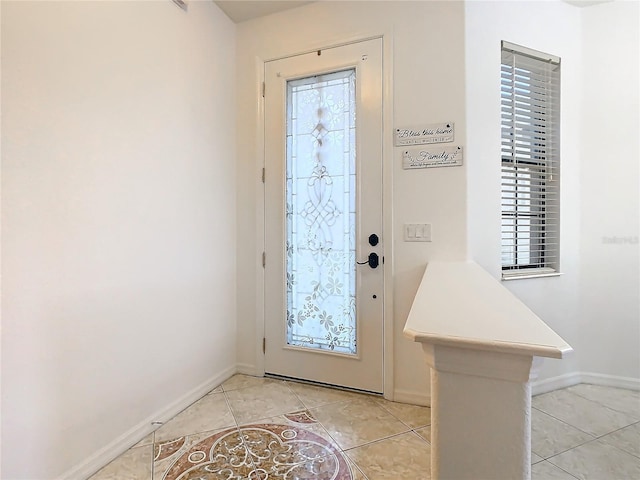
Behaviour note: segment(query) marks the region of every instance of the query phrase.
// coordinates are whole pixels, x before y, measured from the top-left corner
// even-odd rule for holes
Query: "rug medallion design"
[[[253,424],[235,428],[230,428],[214,434],[205,438],[189,448],[185,437],[156,445],[154,462],[159,462],[173,456],[177,457],[160,478],[166,480],[352,480],[351,470],[342,452],[327,440],[312,431],[289,424]],[[313,418],[305,411],[287,416],[288,420],[302,424],[315,423]]]

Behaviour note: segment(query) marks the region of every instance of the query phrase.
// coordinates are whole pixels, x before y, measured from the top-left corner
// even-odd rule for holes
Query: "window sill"
[[[502,271],[502,280],[504,281],[526,279],[548,277],[555,277],[563,274],[551,268],[537,268],[535,269],[531,269],[515,271]]]

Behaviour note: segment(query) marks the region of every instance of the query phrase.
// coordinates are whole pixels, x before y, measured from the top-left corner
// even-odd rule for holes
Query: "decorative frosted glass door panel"
[[[356,73],[354,69],[295,80],[287,82],[286,211],[287,237],[286,242],[287,312],[287,345],[352,354],[357,353],[356,330],[355,233],[356,229],[355,160],[355,116],[356,104],[355,97]]]
[[[364,262],[372,255],[381,257],[383,242],[369,242],[371,234],[382,237],[382,40],[376,39],[265,63],[265,290],[265,372],[274,374],[382,393],[383,377],[383,261],[376,266]]]

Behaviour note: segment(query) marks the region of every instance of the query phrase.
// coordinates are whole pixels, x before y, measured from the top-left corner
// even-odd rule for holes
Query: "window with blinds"
[[[559,185],[560,71],[560,58],[502,41],[501,70],[501,202],[502,224],[501,249],[502,275],[504,279],[557,274],[559,265]]]

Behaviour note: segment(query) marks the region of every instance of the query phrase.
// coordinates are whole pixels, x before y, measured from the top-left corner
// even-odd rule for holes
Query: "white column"
[[[476,350],[429,344],[424,343],[423,348],[427,363],[431,367],[432,423],[431,480],[529,480],[531,475],[531,454],[530,450],[531,430],[531,394],[530,381],[537,372],[539,363],[532,356]]]
[[[531,382],[537,373],[541,357],[562,358],[573,350],[570,346],[496,279],[473,262],[429,262],[403,331],[407,337],[422,344],[427,364],[431,367],[432,423],[432,480],[529,480],[531,476],[530,458],[531,422]]]

